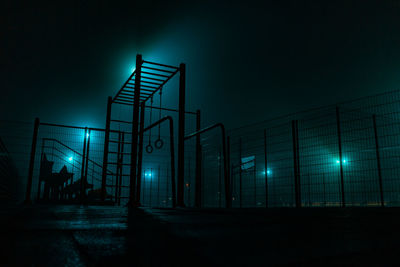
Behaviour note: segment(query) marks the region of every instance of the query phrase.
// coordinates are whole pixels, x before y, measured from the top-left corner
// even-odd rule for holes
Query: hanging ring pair
[[[164,142],[161,138],[161,128],[160,130],[161,125],[159,123],[158,128],[158,138],[155,142],[155,146],[157,149],[161,149],[163,147],[164,143]],[[159,91],[160,99],[159,105],[160,103],[159,110],[159,120],[161,120],[162,110],[162,88],[160,88],[160,93]]]
[[[157,149],[161,149],[163,147],[164,143],[164,142],[161,138],[161,126],[162,125],[158,124],[158,139],[156,140],[154,144]],[[149,141],[147,146],[146,147],[146,152],[150,154],[151,153],[154,151],[153,147],[151,144],[151,129],[150,127],[149,134]],[[162,88],[161,88],[159,93],[160,97],[159,117],[159,120],[161,120],[162,110]],[[151,97],[150,114],[149,123],[151,126],[152,122],[152,117],[153,101],[153,97]]]

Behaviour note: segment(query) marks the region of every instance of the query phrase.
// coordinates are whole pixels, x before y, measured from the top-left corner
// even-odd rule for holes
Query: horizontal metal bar
[[[120,153],[122,152],[109,151],[110,154],[120,154],[127,155],[131,155],[131,153],[129,152],[124,152]]]
[[[155,68],[146,66],[142,66],[142,68],[150,69],[153,70],[162,72],[173,73],[173,71],[160,69]]]
[[[129,98],[131,97],[123,96],[120,95],[116,98],[119,99],[127,101],[129,100],[133,101],[135,99],[133,97]]]
[[[149,90],[143,89],[143,87],[145,88],[158,89],[158,87],[151,86],[145,85],[141,85],[141,92],[142,90],[149,91],[153,92],[153,90]],[[130,88],[135,89],[134,87],[130,87],[126,86],[126,88]],[[136,84],[129,83],[129,85],[133,85],[133,86]]]
[[[210,126],[202,129],[191,134],[185,136],[184,139],[185,140],[187,140],[195,136],[203,133],[215,128],[220,127],[221,127],[222,130],[225,131],[224,126],[222,123],[217,123],[215,124]]]
[[[167,65],[159,63],[151,62],[152,61],[147,61],[143,60],[143,63],[145,63],[161,66],[169,68],[178,69],[179,69],[178,67]]]
[[[160,110],[175,112],[179,112],[179,110],[175,109],[168,108],[164,108],[160,107],[162,108],[155,106],[144,106],[147,108],[151,108],[159,110],[162,109]],[[185,112],[185,113],[194,115],[198,114],[196,112],[186,111]]]
[[[121,100],[114,100],[114,102],[113,103],[126,105],[131,106],[133,106],[133,103],[124,102]]]
[[[154,73],[143,71],[140,73],[151,75],[162,77],[168,78],[171,76],[167,75],[166,75]]]
[[[121,120],[116,120],[110,119],[111,122],[116,122],[123,123],[132,124],[132,122]]]
[[[113,165],[119,165],[120,164],[122,166],[128,166],[132,165],[129,163],[122,163],[108,162],[108,164]]]
[[[132,90],[125,90],[125,88],[134,89],[135,89],[135,87],[127,86],[126,86],[123,91],[134,92],[134,90],[130,91]],[[143,85],[141,85],[141,91],[152,92],[156,91],[155,90],[143,89],[143,87],[142,89]],[[158,89],[158,87],[153,87],[147,86],[150,88],[154,89]]]
[[[132,95],[119,95],[116,99],[116,100],[122,98],[122,100],[126,100],[124,99],[131,101],[135,100],[134,99]],[[144,100],[147,99],[147,96],[142,96],[141,94],[140,99],[140,100]]]
[[[131,142],[122,142],[111,140],[108,142],[115,143],[120,143],[127,144],[131,144]]]
[[[100,131],[104,132],[105,130],[105,129],[90,127],[74,126],[58,124],[50,123],[41,122],[40,125],[49,126],[58,127],[69,128],[76,129],[80,129],[84,130],[86,127],[88,130],[95,131]],[[119,131],[114,130],[110,130],[110,131],[119,133]]]
[[[164,80],[151,77],[141,76],[141,78],[153,80],[157,81],[164,82]]]
[[[141,83],[145,83],[157,85],[159,86],[164,84],[163,83],[159,84],[161,83],[157,83],[146,81],[141,81]],[[159,87],[156,88],[159,89]]]
[[[125,91],[121,92],[121,96],[123,93],[125,95],[134,96],[134,95],[133,91],[131,94],[131,91]],[[146,92],[141,92],[140,95],[146,95],[147,96],[148,95],[152,95],[150,93]]]

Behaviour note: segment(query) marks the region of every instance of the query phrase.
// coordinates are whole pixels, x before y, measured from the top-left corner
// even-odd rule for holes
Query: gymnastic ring
[[[146,152],[150,154],[151,153],[153,152],[153,148],[151,144],[148,144],[146,147]]]
[[[163,147],[164,143],[162,139],[157,139],[155,142],[155,146],[157,149],[161,149]]]

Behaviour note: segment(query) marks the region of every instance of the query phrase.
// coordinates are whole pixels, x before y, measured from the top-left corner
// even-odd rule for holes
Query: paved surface
[[[400,255],[400,209],[387,208],[383,209],[272,209],[215,210],[171,209],[129,209],[117,207],[52,206],[36,205],[28,207],[1,208],[1,250],[0,265],[11,266],[194,266],[215,266],[219,265],[238,266],[242,265],[263,266],[291,265],[296,266],[334,266],[338,265],[375,266],[397,266],[400,260],[397,256]]]

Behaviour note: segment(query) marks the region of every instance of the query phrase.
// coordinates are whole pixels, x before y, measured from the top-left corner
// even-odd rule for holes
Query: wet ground
[[[295,266],[398,266],[400,258],[400,209],[388,208],[352,208],[340,209],[336,208],[290,209],[251,209],[233,210],[157,209],[143,208],[129,210],[125,208],[106,206],[58,206],[35,205],[26,207],[10,207],[1,209],[1,252],[0,265],[11,266],[194,266],[237,266],[241,265],[262,266],[290,265]]]

